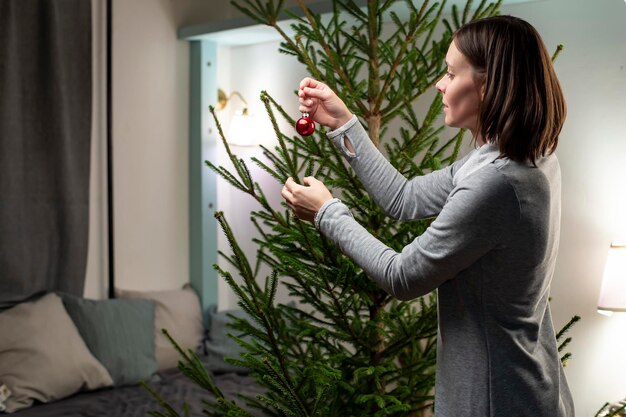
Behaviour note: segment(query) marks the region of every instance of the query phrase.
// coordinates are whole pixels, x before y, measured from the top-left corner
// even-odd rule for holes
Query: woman
[[[567,109],[549,55],[537,31],[524,20],[508,16],[498,16],[469,23],[456,31],[446,56],[447,72],[436,86],[442,96],[446,125],[470,130],[478,148],[447,168],[408,180],[395,170],[371,143],[365,131],[343,102],[323,83],[307,78],[301,82],[299,91],[300,111],[333,130],[327,135],[343,153],[375,201],[393,218],[408,220],[437,216],[428,229],[398,253],[377,240],[353,219],[347,207],[313,177],[304,178],[304,187],[288,179],[281,193],[298,218],[314,221],[319,230],[333,241],[386,291],[401,300],[410,300],[438,288],[439,323],[435,408],[436,417],[574,417],[573,404],[558,354],[548,299],[559,241],[561,172],[554,152]]]

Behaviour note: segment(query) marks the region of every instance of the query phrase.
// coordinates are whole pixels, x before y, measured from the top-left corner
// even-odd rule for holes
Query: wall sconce
[[[235,91],[228,96],[226,94],[223,89],[218,89],[218,97],[217,110],[223,110],[231,99],[235,96],[239,98],[243,102],[245,106],[242,111],[243,116],[248,114],[248,103],[239,92]]]
[[[242,101],[244,105],[243,109],[236,111],[231,120],[226,139],[230,145],[241,146],[256,146],[259,144],[258,137],[258,132],[256,118],[249,113],[248,108],[248,103],[239,92],[235,91],[228,95],[222,89],[218,89],[218,97],[217,110],[223,110],[231,99],[236,96]]]
[[[597,309],[599,313],[610,316],[615,312],[626,312],[626,242],[613,242],[610,247],[605,267]]]

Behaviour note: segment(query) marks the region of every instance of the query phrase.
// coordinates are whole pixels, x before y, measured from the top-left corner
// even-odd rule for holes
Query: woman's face
[[[458,50],[453,40],[448,50],[446,57],[447,73],[437,82],[436,86],[437,90],[441,93],[444,106],[445,124],[452,127],[463,128],[468,128],[475,136],[477,127],[479,109],[482,101],[483,94],[484,82],[481,76],[477,75],[474,69],[462,53]]]

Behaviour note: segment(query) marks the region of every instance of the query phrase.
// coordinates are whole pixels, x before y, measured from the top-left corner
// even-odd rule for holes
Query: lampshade
[[[248,113],[237,112],[232,118],[226,139],[230,145],[241,146],[257,146],[260,142],[260,135],[258,123],[255,116]]]
[[[626,312],[626,242],[613,242],[610,247],[605,267],[600,294],[598,302],[598,312],[602,314],[610,315],[614,312]]]

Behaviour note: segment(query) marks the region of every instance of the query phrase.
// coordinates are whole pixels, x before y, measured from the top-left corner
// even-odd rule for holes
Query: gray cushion
[[[88,300],[66,294],[62,294],[63,303],[79,331],[87,346],[96,358],[105,366],[111,375],[116,386],[134,384],[144,380],[149,380],[158,368],[155,358],[154,335],[154,303],[147,300],[123,300],[119,299],[103,300]]]
[[[59,297],[54,294],[48,294],[33,302],[22,303],[0,314],[0,385],[5,384],[12,393],[6,402],[6,411],[11,412],[28,407],[36,400],[44,403],[66,397],[80,390],[94,389],[112,385],[111,377],[107,371],[90,352],[63,306]]]
[[[237,332],[232,330],[229,325],[232,321],[231,315],[238,318],[250,319],[249,317],[243,310],[237,309],[218,311],[216,305],[209,306],[208,325],[208,336],[205,342],[205,348],[208,356],[207,361],[209,369],[214,372],[227,372],[248,373],[249,369],[228,363],[223,359],[228,358],[240,359],[244,350],[238,343],[228,336],[229,333],[237,335]]]

